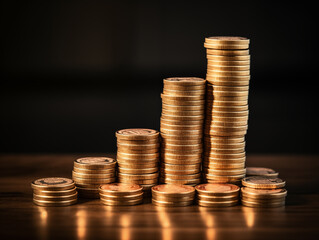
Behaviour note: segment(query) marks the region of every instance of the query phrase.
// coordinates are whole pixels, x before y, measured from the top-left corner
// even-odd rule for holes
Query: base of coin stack
[[[157,206],[166,207],[175,207],[188,206],[193,204],[195,195],[195,191],[194,187],[185,185],[169,184],[162,184],[164,185],[159,185],[152,187],[152,203]]]
[[[241,189],[241,199],[242,205],[249,207],[281,207],[285,205],[285,199],[287,195],[287,191],[288,190],[284,189],[285,183],[284,181],[278,178],[273,178],[257,176],[255,177],[247,177],[242,180],[243,187]]]
[[[73,180],[72,179],[56,177],[51,177],[49,178],[44,178],[33,181],[31,185],[33,189],[33,201],[36,205],[49,207],[50,206],[68,206],[77,203],[77,191]]]
[[[155,186],[158,182],[159,170],[158,166],[159,160],[159,148],[160,144],[158,131],[150,129],[124,129],[116,132],[117,142],[117,150],[118,172],[118,181],[121,183],[131,183],[138,184],[143,187],[144,196],[150,196],[151,191],[151,187]]]
[[[74,161],[74,167],[72,173],[72,177],[74,181],[77,188],[78,194],[79,192],[79,197],[84,198],[99,198],[99,192],[98,187],[102,184],[112,183],[116,181],[116,162],[113,158],[103,157],[86,157],[84,158],[79,158]]]
[[[143,191],[141,186],[136,184],[114,183],[112,184],[108,184],[102,185],[99,187],[99,191],[100,199],[101,200],[103,204],[113,206],[127,206],[141,204],[143,201]]]
[[[163,80],[164,86],[161,96],[162,100],[162,110],[160,132],[161,130],[161,161],[160,182],[171,184],[182,184],[194,186],[201,182],[200,166],[202,159],[203,145],[202,141],[203,133],[204,111],[205,95],[205,80],[201,78],[182,77],[178,78],[168,78]]]
[[[207,183],[209,184],[204,184],[198,185],[195,187],[197,194],[197,202],[199,206],[206,207],[228,207],[237,205],[239,201],[239,195],[240,189],[238,186],[231,184],[213,184]]]

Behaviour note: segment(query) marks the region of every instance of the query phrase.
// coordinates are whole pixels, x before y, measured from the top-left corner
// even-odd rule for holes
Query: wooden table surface
[[[247,166],[261,166],[273,168],[280,172],[280,177],[287,181],[288,196],[285,207],[268,209],[251,208],[240,206],[215,209],[194,206],[174,208],[160,208],[153,206],[148,199],[142,205],[127,207],[115,207],[105,206],[98,200],[92,200],[80,199],[78,204],[66,207],[40,207],[32,204],[32,193],[30,182],[41,177],[58,176],[70,177],[74,159],[85,155],[0,155],[1,172],[0,177],[1,181],[0,188],[1,199],[0,204],[0,239],[120,239],[125,240],[160,239],[164,240],[187,239],[308,239],[319,239],[319,156],[287,155],[247,155]]]

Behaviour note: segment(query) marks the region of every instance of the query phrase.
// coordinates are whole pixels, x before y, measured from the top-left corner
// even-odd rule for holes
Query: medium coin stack
[[[241,201],[244,206],[251,207],[280,207],[285,205],[285,199],[287,195],[287,191],[284,187],[286,182],[278,178],[273,178],[257,176],[252,177],[247,177],[242,180],[242,185],[245,186],[241,188]]]
[[[74,161],[74,167],[72,173],[72,177],[76,185],[78,193],[79,193],[79,197],[88,198],[99,198],[99,193],[98,189],[101,184],[111,183],[116,181],[116,162],[113,158],[103,157],[87,157],[83,158],[79,158]]]
[[[270,178],[277,178],[279,174],[279,173],[274,170],[269,168],[257,167],[247,167],[246,170],[246,176],[262,176]]]
[[[206,113],[204,132],[204,151],[203,174],[204,180],[210,183],[227,183],[240,184],[242,179],[245,175],[245,136],[248,126],[248,96],[250,73],[249,39],[240,37],[210,37],[205,39],[204,45],[207,50],[207,74],[206,78],[207,82],[206,95]]]
[[[75,185],[72,179],[57,177],[51,177],[49,178],[43,178],[36,180],[31,183],[31,187],[33,188],[33,201],[36,205],[45,206],[68,206],[77,203],[77,193]]]
[[[161,170],[160,179],[161,183],[195,185],[200,183],[201,179],[201,167],[203,146],[202,142],[203,132],[205,93],[205,80],[201,78],[195,78],[170,78],[164,79],[164,85],[163,92],[161,96],[162,100],[162,110],[160,132],[161,130]]]
[[[158,182],[158,177],[159,149],[160,145],[159,138],[159,132],[151,129],[124,129],[116,132],[117,142],[117,150],[118,172],[118,181],[121,183],[131,183],[138,184],[143,187],[143,189],[145,196],[150,195],[151,187],[156,185]]]
[[[200,206],[209,207],[227,207],[237,205],[239,201],[239,195],[240,189],[238,186],[231,184],[213,184],[210,183],[206,184],[202,184],[198,185],[195,187],[197,194],[197,201]]]
[[[195,191],[194,187],[185,185],[173,184],[162,184],[164,185],[159,185],[152,187],[152,203],[155,205],[165,207],[171,207],[188,206],[193,204],[194,199],[195,195]]]
[[[119,205],[123,206],[123,205],[127,206],[141,204],[143,201],[143,190],[141,186],[136,184],[114,183],[110,184],[105,184],[100,186],[99,188],[100,198],[103,204],[108,205]]]

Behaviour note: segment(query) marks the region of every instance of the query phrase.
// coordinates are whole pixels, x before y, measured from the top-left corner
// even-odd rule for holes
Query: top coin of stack
[[[269,168],[257,167],[247,167],[246,170],[246,176],[262,176],[270,178],[277,178],[279,174],[279,173],[274,170]]]
[[[100,198],[103,204],[108,205],[117,205],[126,206],[135,205],[139,204],[143,202],[143,194],[142,187],[139,185],[135,184],[115,183],[111,183],[113,184],[105,184],[100,186],[99,189],[100,194]]]
[[[110,183],[115,182],[116,178],[115,174],[116,168],[116,162],[113,158],[103,157],[86,157],[84,158],[79,158],[74,161],[74,167],[72,173],[72,177],[75,183],[80,197],[89,198],[99,198],[99,194],[98,187],[102,184]]]
[[[33,188],[33,202],[38,205],[43,206],[66,206],[74,204],[77,202],[77,193],[75,185],[72,179],[57,177],[51,177],[47,178],[44,178],[36,180],[31,183],[31,187]]]
[[[195,185],[200,183],[200,169],[202,157],[202,139],[204,115],[205,91],[205,80],[201,78],[187,77],[171,78],[164,79],[164,85],[163,92],[161,96],[162,100],[162,105],[161,126],[160,126],[162,145],[161,146],[161,174],[160,181],[163,183],[184,184]]]
[[[194,187],[190,186],[175,184],[162,184],[164,185],[159,185],[152,187],[152,202],[153,204],[158,206],[169,207],[188,206],[192,204],[193,204],[194,199],[195,195],[195,191]]]
[[[285,205],[285,199],[288,192],[284,188],[286,182],[278,178],[273,178],[258,176],[254,176],[252,177],[247,177],[242,180],[242,185],[245,186],[241,188],[241,200],[243,205],[249,207],[280,207]]]
[[[237,184],[241,184],[241,180],[245,175],[245,141],[244,137],[247,131],[248,125],[248,96],[250,73],[249,39],[241,37],[210,37],[205,39],[204,45],[207,50],[207,74],[206,78],[207,82],[206,101],[206,115],[204,131],[205,136],[204,141],[205,144],[204,151],[203,175],[205,180],[212,183],[225,182]]]
[[[160,144],[159,139],[159,132],[151,129],[124,129],[116,132],[117,142],[118,178],[120,183],[133,183],[141,185],[146,196],[150,195],[151,187],[157,184],[158,180],[158,173],[159,151]]]

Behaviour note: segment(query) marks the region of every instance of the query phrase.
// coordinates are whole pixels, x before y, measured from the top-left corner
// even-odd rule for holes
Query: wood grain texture
[[[262,209],[257,209],[240,206],[216,209],[194,206],[174,208],[162,208],[153,206],[148,198],[143,205],[127,207],[111,207],[102,205],[99,200],[89,200],[81,199],[78,204],[67,207],[40,207],[32,204],[32,190],[30,186],[31,181],[41,177],[54,176],[70,177],[74,158],[85,156],[81,155],[0,155],[1,168],[0,201],[0,217],[1,239],[120,239],[125,240],[160,239],[164,240],[179,239],[279,239],[317,239],[319,232],[319,194],[318,190],[319,182],[318,174],[319,170],[319,156],[256,155],[248,156],[247,161],[247,166],[261,166],[273,168],[280,172],[280,177],[286,180],[288,192],[287,204],[284,208]]]

